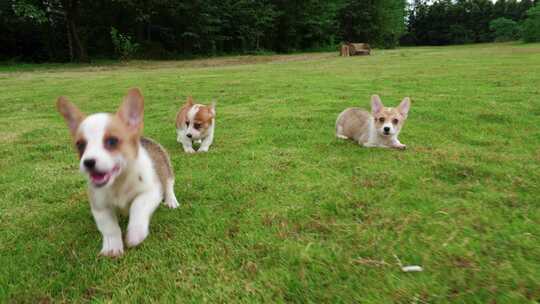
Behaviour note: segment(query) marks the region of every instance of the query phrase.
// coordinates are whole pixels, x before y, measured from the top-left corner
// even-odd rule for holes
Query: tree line
[[[540,5],[538,0],[498,0],[494,3],[488,0],[414,0],[411,4],[406,0],[91,0],[2,0],[0,7],[0,60],[39,61],[87,61],[91,58],[112,58],[171,59],[185,56],[251,53],[258,52],[287,52],[317,50],[334,50],[340,42],[368,42],[376,47],[391,48],[400,45],[436,45],[495,41],[503,36],[509,40],[519,38],[527,27],[533,38],[540,29]]]
[[[0,60],[12,58],[34,61],[64,61],[69,60],[86,61],[90,58],[120,56],[158,59],[192,55],[210,55],[226,53],[244,53],[265,51],[286,52],[334,48],[340,41],[355,41],[370,42],[381,47],[392,47],[396,45],[404,29],[403,21],[406,13],[406,0],[155,0],[96,0],[90,1],[68,0],[4,0],[0,6]]]
[[[438,0],[433,2],[425,0],[414,0],[410,7],[407,20],[407,31],[400,39],[401,45],[440,45],[489,42],[500,40],[515,40],[532,33],[536,30],[540,31],[540,21],[536,15],[540,13],[540,1],[526,0],[498,0],[494,2],[489,0]],[[525,39],[534,41],[537,39]]]

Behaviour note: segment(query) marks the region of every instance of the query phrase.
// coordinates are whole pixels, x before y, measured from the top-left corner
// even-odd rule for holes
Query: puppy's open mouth
[[[106,172],[102,172],[95,170],[89,172],[89,175],[91,183],[96,187],[101,187],[107,184],[113,175],[117,173],[119,171],[119,167],[115,166],[111,171]]]

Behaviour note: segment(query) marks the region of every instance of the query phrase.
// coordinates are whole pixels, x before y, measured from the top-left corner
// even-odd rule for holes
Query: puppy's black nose
[[[94,159],[85,159],[83,162],[84,166],[88,169],[94,169],[96,162],[96,160]]]
[[[384,132],[388,133],[390,131],[390,127],[384,127],[383,131],[384,129]]]
[[[188,133],[186,136],[189,138],[192,138],[192,134]]]

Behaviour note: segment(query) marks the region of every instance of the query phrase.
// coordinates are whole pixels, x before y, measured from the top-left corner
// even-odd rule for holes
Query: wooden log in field
[[[370,55],[371,53],[371,49],[368,43],[347,43],[341,45],[340,55],[343,56],[349,56],[366,55]]]
[[[343,44],[341,45],[340,56],[342,56],[346,57],[350,56],[350,53],[349,46],[345,44]]]

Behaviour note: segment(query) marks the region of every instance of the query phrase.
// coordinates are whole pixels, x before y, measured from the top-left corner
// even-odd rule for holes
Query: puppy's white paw
[[[378,147],[378,145],[370,143],[364,143],[362,144],[361,142],[361,146],[362,145],[365,147],[370,148],[374,147]]]
[[[133,227],[129,227],[128,230],[127,234],[126,241],[128,247],[134,247],[138,245],[143,242],[148,235],[149,234],[148,229],[147,227],[139,226],[135,226]]]
[[[393,148],[401,150],[405,150],[407,147],[406,145],[402,144],[398,144],[394,146],[393,147]]]
[[[190,154],[195,153],[197,152],[192,148],[184,148],[184,150],[185,152]]]
[[[165,201],[164,200],[165,205],[169,208],[174,209],[178,207],[179,207],[179,203],[174,195],[169,195]]]
[[[123,253],[123,242],[121,237],[119,236],[109,236],[105,237],[104,235],[102,251],[101,249],[100,254],[101,256],[112,257],[118,257],[122,255]]]
[[[198,151],[199,152],[208,152],[209,148],[210,147],[200,147]]]

